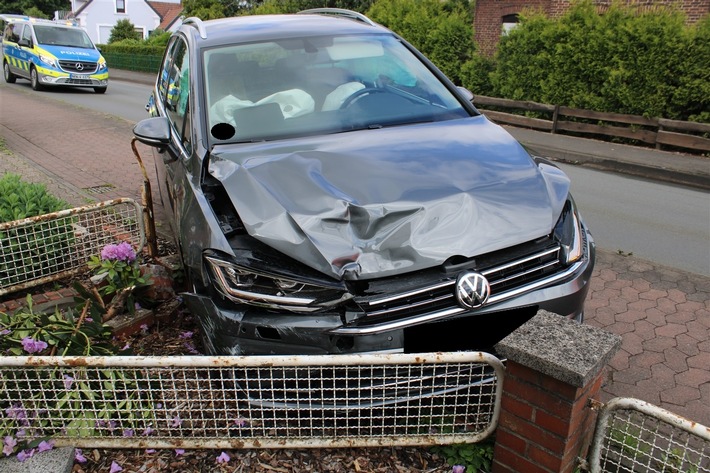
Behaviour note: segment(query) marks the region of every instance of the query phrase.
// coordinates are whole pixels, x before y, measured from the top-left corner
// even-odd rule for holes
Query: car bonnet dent
[[[325,274],[341,279],[364,279],[397,274],[439,265],[454,255],[470,257],[504,248],[549,234],[563,206],[570,180],[553,171],[543,173],[526,152],[508,133],[481,116],[451,121],[256,144],[214,147],[208,171],[223,183],[249,234],[266,244]]]

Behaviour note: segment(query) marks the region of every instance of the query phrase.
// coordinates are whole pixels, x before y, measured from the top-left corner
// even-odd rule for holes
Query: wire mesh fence
[[[141,206],[132,199],[122,198],[10,222],[0,223],[0,296],[12,292],[59,279],[83,271],[91,256],[98,256],[106,244],[126,241],[139,251],[145,243],[145,233]]]
[[[710,473],[710,429],[706,427],[678,416],[661,408],[637,399],[615,398],[605,405],[599,415],[590,457],[590,469],[593,473],[604,472],[617,472],[640,473],[652,472],[675,473]]]
[[[479,352],[457,352],[453,353],[231,357],[186,356],[178,357],[0,357],[0,436],[16,435],[20,429],[36,438],[52,437],[56,444],[90,448],[274,448],[449,444],[484,440],[495,429],[500,408],[502,363],[490,354]]]

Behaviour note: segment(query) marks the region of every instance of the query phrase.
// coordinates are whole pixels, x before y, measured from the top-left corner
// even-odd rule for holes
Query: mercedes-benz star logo
[[[82,71],[84,69],[84,65],[81,63],[77,63],[76,62],[75,67],[77,71]]]
[[[482,306],[487,301],[490,294],[490,285],[488,281],[481,273],[470,271],[458,275],[456,286],[456,297],[460,306],[467,309],[474,309]]]

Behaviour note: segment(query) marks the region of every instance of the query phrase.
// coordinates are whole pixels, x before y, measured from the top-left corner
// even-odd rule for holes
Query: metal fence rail
[[[276,448],[446,444],[481,441],[496,429],[500,405],[503,364],[491,354],[479,352],[456,353],[223,357],[194,356],[164,357],[0,357],[0,437],[16,435],[20,429],[37,437],[52,437],[58,445],[112,448]]]
[[[652,472],[675,473],[710,473],[710,429],[653,405],[637,399],[623,398],[615,398],[605,405],[599,415],[589,462],[591,472],[618,472],[639,473]]]
[[[145,233],[141,206],[132,199],[122,198],[15,221],[0,223],[0,296],[12,292],[56,280],[82,271],[91,256],[98,256],[105,245],[122,241],[130,242],[138,252],[145,244]]]

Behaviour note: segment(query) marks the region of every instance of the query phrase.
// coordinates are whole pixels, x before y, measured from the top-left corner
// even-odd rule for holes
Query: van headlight
[[[56,68],[57,68],[57,64],[55,59],[52,57],[45,55],[40,54],[39,57],[40,61],[45,64],[51,67]]]
[[[584,251],[584,240],[582,224],[575,203],[571,196],[569,196],[554,229],[553,234],[554,239],[560,243],[562,251],[560,257],[562,262],[568,265],[582,258]]]
[[[303,282],[293,278],[289,278],[261,271],[255,271],[249,268],[218,257],[205,255],[205,259],[211,271],[217,290],[228,299],[237,303],[266,308],[302,313],[316,312],[337,305],[353,297],[348,292],[330,287],[325,287]]]
[[[107,66],[106,60],[102,57],[98,62],[97,67],[98,65],[98,70],[101,70],[106,68]]]

